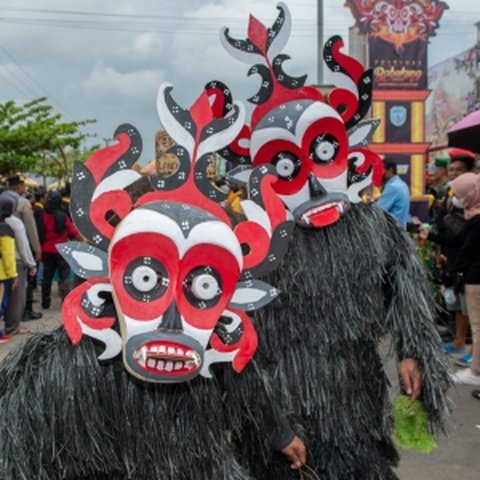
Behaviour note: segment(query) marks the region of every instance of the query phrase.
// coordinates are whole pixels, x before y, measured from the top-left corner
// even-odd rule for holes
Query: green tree
[[[37,162],[30,172],[39,174],[44,177],[54,177],[58,179],[59,184],[64,184],[70,181],[74,163],[77,160],[84,162],[97,150],[100,148],[100,145],[95,145],[87,149],[73,148],[68,148],[66,149],[61,146],[59,146],[56,152],[44,152],[41,158]]]
[[[38,172],[44,174],[45,160],[54,158],[61,159],[57,163],[58,169],[54,175],[58,177],[67,176],[70,170],[68,158],[72,151],[79,151],[80,146],[86,135],[81,132],[79,128],[96,120],[88,120],[68,122],[63,122],[60,114],[55,114],[52,107],[46,103],[46,98],[42,97],[18,106],[13,100],[0,105],[0,174],[6,174],[19,171],[24,172]]]

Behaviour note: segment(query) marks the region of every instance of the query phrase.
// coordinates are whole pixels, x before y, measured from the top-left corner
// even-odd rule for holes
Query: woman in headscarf
[[[62,195],[57,191],[52,191],[48,193],[42,218],[40,223],[39,234],[41,240],[42,250],[42,260],[44,267],[42,286],[42,308],[49,309],[51,302],[51,288],[53,279],[56,271],[58,270],[60,278],[59,284],[62,301],[69,292],[69,267],[67,263],[57,251],[56,245],[79,237],[79,234],[65,211],[63,204]]]
[[[480,175],[469,172],[459,176],[451,182],[451,188],[454,195],[453,200],[454,204],[464,208],[464,216],[466,220],[465,228],[458,236],[454,237],[432,233],[428,233],[428,240],[445,245],[459,245],[460,249],[452,267],[453,279],[457,289],[464,291],[472,332],[472,362],[470,368],[459,370],[453,377],[454,382],[458,384],[480,386],[480,247]]]

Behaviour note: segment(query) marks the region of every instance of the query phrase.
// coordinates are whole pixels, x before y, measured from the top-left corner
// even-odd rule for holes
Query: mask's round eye
[[[207,274],[200,274],[192,279],[192,283],[191,288],[193,294],[198,298],[202,300],[210,300],[216,297],[218,293],[219,289],[219,285],[217,279],[213,275]]]
[[[276,154],[273,158],[271,163],[275,166],[277,175],[282,179],[292,180],[298,173],[300,169],[301,163],[297,156],[292,153],[287,151],[283,151]]]
[[[141,257],[130,262],[125,270],[123,281],[125,289],[135,298],[142,301],[147,302],[157,299],[166,291],[169,282],[167,273],[163,265],[157,260],[150,257]]]
[[[213,306],[219,301],[222,291],[222,285],[221,278],[217,271],[208,266],[202,266],[194,269],[186,276],[183,285],[185,295],[191,304],[199,308],[209,308]]]
[[[327,161],[331,160],[333,158],[335,151],[334,147],[331,143],[327,142],[320,142],[315,149],[315,152],[317,156],[320,160]]]
[[[150,291],[157,285],[158,279],[157,273],[151,267],[145,266],[139,266],[134,269],[132,273],[132,283],[134,287],[138,290],[142,292],[146,292]]]
[[[313,141],[310,146],[310,156],[312,160],[316,163],[322,164],[329,163],[333,162],[336,156],[339,149],[339,144],[333,136],[326,134],[322,135],[318,135]]]

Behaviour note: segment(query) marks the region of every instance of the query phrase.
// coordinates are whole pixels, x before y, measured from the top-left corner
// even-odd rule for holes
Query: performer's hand
[[[421,392],[422,378],[422,374],[419,368],[416,360],[412,358],[407,358],[399,362],[399,372],[400,376],[405,392],[410,398],[412,402],[419,398]]]
[[[306,463],[306,447],[303,441],[296,435],[291,442],[285,447],[281,451],[288,459],[291,463],[290,468],[297,470],[303,467]]]

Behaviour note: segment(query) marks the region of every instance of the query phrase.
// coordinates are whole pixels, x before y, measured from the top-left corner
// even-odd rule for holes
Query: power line
[[[2,7],[2,12],[19,12],[23,14],[19,17],[11,17],[5,16],[1,19],[5,21],[9,20],[13,21],[26,20],[41,22],[43,21],[66,22],[88,22],[92,23],[92,20],[68,20],[68,17],[77,17],[97,18],[104,19],[94,23],[106,24],[114,20],[121,20],[130,21],[131,19],[142,20],[149,22],[153,22],[157,25],[164,23],[171,25],[173,23],[186,23],[209,27],[213,24],[218,23],[225,25],[245,24],[246,20],[244,16],[229,17],[219,16],[205,17],[178,15],[160,14],[136,14],[110,13],[86,11],[69,10],[28,8],[10,7]],[[461,16],[470,22],[473,15],[477,15],[480,19],[480,8],[478,11],[458,10],[447,10],[444,15],[453,16]],[[303,18],[295,17],[295,24],[308,23],[313,23],[313,17]],[[26,18],[24,13],[37,14],[43,15],[45,18]],[[338,7],[331,6],[325,6],[325,9],[338,11]],[[458,25],[458,21],[453,21],[452,25]],[[330,15],[325,15],[327,21]],[[346,8],[342,12],[349,12]],[[61,16],[67,17],[62,19]]]
[[[163,27],[156,25],[117,25],[100,22],[86,22],[45,20],[18,18],[12,19],[0,18],[0,23],[10,23],[44,27],[72,28],[103,31],[132,32],[144,33],[149,32],[156,33],[173,34],[181,32],[198,35],[216,37],[220,28],[212,25],[203,27],[194,25],[172,26]],[[307,33],[316,31],[313,24],[310,26],[300,28]]]
[[[52,95],[22,66],[16,60],[4,47],[0,46],[0,50],[24,73],[34,84],[38,89],[54,103],[69,116],[74,120],[74,116]],[[36,92],[28,86],[25,82],[14,75],[15,77],[19,79],[21,83],[25,86],[36,96],[37,96]]]
[[[160,14],[132,14],[110,13],[86,11],[63,10],[55,9],[41,9],[29,8],[7,7],[2,7],[2,11],[29,13],[63,15],[94,17],[102,17],[106,18],[110,17],[118,19],[123,19],[127,20],[132,19],[143,19],[151,21],[165,20],[168,21],[188,21],[193,20],[201,22],[221,21],[224,22],[245,22],[245,17],[240,15],[236,17],[229,16],[229,17],[220,16],[206,17],[201,17],[178,15]],[[277,16],[272,14],[271,18],[273,19]]]
[[[19,88],[18,85],[17,85],[13,83],[4,75],[0,72],[0,78],[2,78],[2,79],[22,96],[26,98],[27,99],[31,98],[30,97],[27,93]]]
[[[129,22],[133,19],[153,23],[156,25],[164,23],[171,25],[184,22],[187,23],[194,23],[200,26],[210,26],[214,23],[219,23],[227,25],[242,24],[246,24],[246,18],[242,17],[201,17],[173,15],[154,15],[124,14],[108,14],[88,12],[79,12],[57,11],[54,16],[32,17],[26,17],[22,14],[21,16],[3,16],[1,20],[7,20],[11,19],[16,21],[27,18],[34,21],[40,21],[44,20],[49,21],[62,21],[70,23],[79,22],[101,23],[118,22],[118,20]],[[87,19],[78,19],[76,20],[68,19],[69,16],[80,16],[87,17]],[[302,19],[297,17],[296,23],[310,22],[309,18]],[[37,11],[28,9],[28,12],[34,14],[40,12],[42,13],[50,11]],[[100,20],[89,20],[93,17],[97,17]],[[19,11],[19,9],[10,9],[11,12]],[[271,17],[272,22],[276,17]],[[6,10],[2,8],[2,13]],[[64,18],[60,18],[63,14]]]
[[[127,20],[132,19],[143,19],[151,21],[188,21],[207,22],[216,21],[237,23],[238,22],[245,22],[245,16],[239,15],[234,17],[230,16],[227,17],[223,16],[201,17],[180,15],[160,14],[136,14],[97,12],[87,11],[52,9],[26,8],[18,7],[2,7],[2,11],[7,12],[15,12],[41,14],[48,14],[72,16],[78,16],[108,18],[123,19]],[[450,16],[466,16],[470,17],[476,14],[480,17],[480,9],[476,10],[456,10],[447,9],[444,14]],[[338,7],[333,5],[324,5],[324,11],[328,10],[338,12]],[[295,4],[295,7],[310,7],[315,8],[314,4]],[[296,17],[296,22],[311,21],[312,18],[304,19]],[[245,2],[243,3],[259,4],[268,4],[265,2]],[[344,8],[342,12],[349,12],[349,8]],[[270,17],[275,18],[276,14]]]
[[[1,65],[6,72],[7,72],[19,83],[35,97],[37,95],[35,91],[15,73],[15,71],[5,64],[4,64],[2,65]],[[28,94],[27,97],[28,99]]]
[[[178,23],[168,19],[163,19],[163,21],[151,21],[142,23],[122,22],[118,22],[114,20],[75,20],[64,18],[55,18],[51,17],[45,18],[3,16],[0,19],[3,23],[17,23],[36,24],[40,25],[45,24],[49,26],[53,25],[66,27],[87,26],[103,26],[112,25],[120,29],[131,29],[132,25],[136,28],[149,28],[155,30],[160,30],[166,27],[174,30],[194,27],[200,29],[210,30],[214,27],[219,26],[228,26],[232,27],[236,24],[243,27],[246,22],[234,22],[230,19],[223,20],[219,19],[200,20],[193,18],[180,18]],[[313,24],[312,20],[306,19],[302,21],[307,25]],[[302,26],[302,22],[297,21],[296,24]]]
[[[163,25],[157,24],[152,25],[144,24],[121,24],[109,22],[95,21],[84,21],[60,19],[43,19],[12,17],[0,17],[0,22],[5,23],[21,24],[35,26],[44,26],[62,28],[71,28],[104,31],[127,32],[135,32],[142,33],[149,32],[156,33],[173,34],[181,32],[203,36],[217,36],[220,27],[226,25],[232,26],[232,21],[216,25],[211,23],[202,25],[194,23],[186,23],[182,25],[174,26],[170,24]],[[302,26],[296,26],[293,33],[297,36],[309,36],[316,32],[316,27],[312,20],[310,23]],[[448,32],[458,33],[458,31],[464,31],[466,24],[461,24],[457,23],[445,23],[440,25],[440,28],[443,33]],[[355,24],[348,22],[329,22],[327,28],[332,31],[336,29],[345,29]],[[469,23],[472,29],[474,28],[474,22]]]
[[[42,14],[49,13],[59,15],[86,16],[106,17],[123,18],[128,19],[132,18],[145,19],[177,19],[182,20],[192,18],[200,18],[198,17],[186,17],[181,15],[157,14],[114,13],[56,9],[47,9],[20,7],[2,7],[3,11],[30,13],[38,13]],[[476,14],[480,15],[480,9],[474,10],[458,10],[446,9],[444,15],[469,15]],[[209,17],[209,19],[235,20],[244,20],[244,17],[240,15],[236,17],[227,17],[219,16]],[[311,7],[313,11],[317,7],[311,3],[302,4],[296,3],[294,7]],[[243,3],[246,4],[258,5],[259,4],[268,5],[270,2],[263,2],[255,1],[249,2],[244,0]],[[330,10],[338,12],[338,6],[332,5],[324,5],[324,10]],[[348,12],[351,10],[345,7],[342,11]]]

